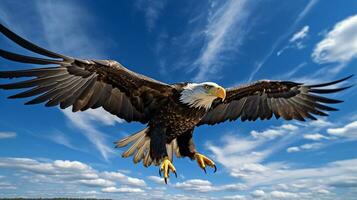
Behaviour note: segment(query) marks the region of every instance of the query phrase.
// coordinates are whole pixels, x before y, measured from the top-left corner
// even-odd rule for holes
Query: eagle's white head
[[[226,92],[224,88],[215,83],[211,82],[205,82],[201,83],[190,83],[183,87],[183,91],[181,92],[180,101],[185,104],[189,105],[190,107],[201,108],[209,109],[211,106],[214,100],[218,98],[222,99],[222,101],[224,100],[226,96]]]

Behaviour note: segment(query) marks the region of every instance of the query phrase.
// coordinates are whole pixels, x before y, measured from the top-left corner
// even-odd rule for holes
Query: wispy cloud
[[[307,66],[307,63],[305,62],[303,62],[301,63],[288,72],[280,75],[275,76],[275,79],[281,80],[286,79],[293,79],[293,76],[297,74],[300,70]]]
[[[165,1],[167,0],[154,1],[156,0],[137,0],[136,3],[136,7],[141,11],[144,13],[147,27],[149,32],[151,32],[155,27],[156,23],[159,18],[160,14],[164,8],[167,2]]]
[[[13,138],[17,136],[16,132],[0,132],[0,139],[4,139]]]
[[[53,142],[64,146],[71,149],[76,150],[83,151],[83,149],[81,149],[72,144],[71,140],[65,134],[60,131],[56,131],[51,134],[46,134],[45,138]]]
[[[297,32],[290,38],[289,42],[295,42],[302,39],[306,37],[309,31],[309,26],[307,25],[305,26],[301,29],[301,30]]]
[[[37,2],[36,5],[40,23],[41,22],[43,32],[42,39],[43,37],[53,51],[60,51],[60,53],[67,54],[84,58],[90,58],[92,59],[102,57],[102,49],[104,48],[105,38],[101,38],[100,42],[97,38],[91,36],[92,31],[91,29],[93,20],[87,10],[85,6],[69,1],[45,1],[41,2]]]
[[[297,23],[301,21],[311,10],[319,1],[320,0],[309,0],[309,1],[302,11],[303,12],[300,12],[296,20],[295,19],[295,23]]]
[[[109,155],[114,153],[112,146],[110,146],[106,138],[106,134],[100,131],[99,131],[95,124],[96,124],[96,120],[93,120],[93,116],[94,115],[90,115],[89,115],[85,112],[73,113],[70,108],[61,111],[65,114],[65,115],[70,121],[72,125],[81,130],[81,133],[86,137],[87,137],[90,142],[95,145],[95,146],[99,151],[103,157],[107,160]],[[101,115],[95,115],[94,116],[99,116]],[[98,108],[99,110],[103,108]],[[100,111],[98,112],[102,112],[104,111]]]
[[[305,150],[315,150],[321,148],[322,144],[323,143],[306,143],[308,144],[304,144],[299,146],[295,146],[287,148],[287,150],[285,150],[289,153],[298,152]]]
[[[277,52],[277,56],[279,56],[285,51],[292,48],[301,50],[301,49],[305,48],[305,46],[303,42],[303,39],[306,38],[309,32],[309,26],[307,25],[302,28],[302,29],[297,32],[289,39],[289,43],[280,50]]]
[[[205,43],[199,56],[194,63],[198,68],[198,72],[194,79],[196,81],[200,81],[208,79],[216,72],[219,70],[222,64],[223,57],[223,53],[228,50],[235,48],[241,44],[246,34],[244,27],[248,19],[250,12],[248,0],[231,0],[230,1],[226,1],[221,5],[212,5],[212,12],[208,19],[208,22],[205,27],[204,33]]]
[[[318,133],[314,133],[316,134],[305,134],[303,135],[304,139],[310,140],[317,141],[325,139],[329,139],[328,137]]]
[[[312,9],[318,2],[320,0],[310,0],[304,8],[299,14],[297,18],[294,21],[288,30],[278,38],[276,42],[275,42],[270,50],[263,59],[256,64],[248,79],[248,82],[252,81],[257,72],[259,71],[268,60],[271,56],[281,44],[284,41],[291,35],[296,28],[296,27],[301,21]]]

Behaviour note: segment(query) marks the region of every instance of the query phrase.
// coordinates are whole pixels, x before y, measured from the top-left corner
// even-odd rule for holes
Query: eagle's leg
[[[210,166],[210,167],[214,168],[214,172],[218,171],[217,170],[217,168],[215,164],[212,160],[205,156],[201,154],[196,152],[194,156],[200,168],[202,168],[206,174],[206,166]]]
[[[159,173],[161,177],[161,172],[163,172],[164,180],[167,185],[167,178],[169,178],[169,175],[170,169],[175,175],[177,179],[177,175],[176,170],[174,166],[168,158],[169,157],[165,157],[160,166]]]
[[[170,159],[172,159],[172,155],[171,157],[168,156],[167,147],[166,149],[167,140],[166,129],[159,126],[155,126],[157,127],[152,127],[150,130],[149,135],[151,139],[150,144],[150,155],[156,165],[160,164],[159,173],[161,177],[161,172],[163,172],[164,179],[166,184],[167,184],[167,179],[169,178],[169,174],[170,170],[177,176],[176,170]]]
[[[204,171],[206,174],[206,166],[210,166],[210,167],[214,168],[214,172],[218,171],[217,170],[215,163],[212,160],[205,156],[197,152],[197,151],[194,144],[192,136],[193,132],[193,129],[192,129],[183,134],[178,137],[177,136],[177,141],[179,149],[180,155],[182,156],[186,156],[192,159],[192,160],[196,160],[198,164]]]

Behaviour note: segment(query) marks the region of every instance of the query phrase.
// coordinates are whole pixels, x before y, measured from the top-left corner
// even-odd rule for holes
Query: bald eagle
[[[152,164],[159,166],[159,173],[163,172],[163,176],[166,183],[171,170],[177,177],[173,161],[174,154],[178,157],[187,157],[197,161],[198,165],[206,172],[206,166],[212,167],[216,172],[216,164],[209,158],[199,153],[196,149],[192,138],[195,127],[206,124],[212,125],[227,121],[233,121],[239,118],[243,121],[267,120],[273,117],[288,120],[296,119],[302,121],[306,119],[316,120],[314,115],[327,116],[324,111],[333,111],[338,110],[327,105],[339,103],[343,101],[323,97],[319,94],[336,93],[349,87],[328,89],[324,87],[337,84],[351,77],[351,76],[342,79],[327,83],[309,85],[288,81],[261,80],[250,84],[226,89],[213,82],[193,83],[189,82],[172,84],[167,84],[133,72],[113,60],[105,60],[79,59],[55,53],[40,47],[22,38],[4,26],[0,24],[0,32],[14,42],[24,48],[47,58],[25,56],[0,49],[0,56],[6,59],[18,62],[42,65],[58,65],[53,67],[47,67],[13,71],[0,71],[0,78],[10,78],[35,77],[35,78],[13,83],[4,84],[0,85],[1,90],[30,88],[25,91],[9,97],[11,99],[33,97],[26,105],[44,103],[48,107],[59,105],[62,110],[72,105],[73,112],[84,111],[90,108],[95,109],[101,107],[112,114],[129,122],[135,121],[148,125],[144,129],[115,143],[117,147],[123,147],[132,144],[121,156],[126,157],[133,156],[134,164],[142,161],[144,166],[148,167]]]

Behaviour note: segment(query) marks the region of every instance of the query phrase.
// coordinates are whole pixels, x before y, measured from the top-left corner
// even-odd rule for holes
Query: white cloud
[[[156,176],[148,176],[147,178],[152,181],[158,184],[165,184],[164,180],[163,179],[163,178]]]
[[[315,150],[326,146],[330,143],[337,141],[338,140],[328,140],[329,143],[308,143],[297,146],[292,146],[288,148],[288,146],[299,140],[306,135],[305,137],[311,138],[312,133],[320,132],[333,125],[332,123],[323,118],[317,120],[303,123],[299,122],[296,122],[292,124],[283,124],[279,126],[274,126],[262,131],[252,130],[249,137],[242,138],[233,136],[233,132],[224,136],[221,141],[209,142],[205,145],[213,154],[213,159],[220,163],[227,168],[231,176],[239,178],[243,178],[251,174],[262,173],[271,170],[270,168],[276,166],[272,165],[261,164],[272,155],[277,152],[285,150],[290,153],[305,150]],[[239,133],[234,133],[236,135]]]
[[[241,195],[233,195],[229,196],[223,196],[223,199],[234,200],[245,200],[246,199],[245,196]]]
[[[327,163],[327,164],[320,167],[312,168],[297,168],[295,169],[290,167],[285,164],[277,164],[274,166],[271,165],[267,170],[261,173],[251,174],[242,178],[248,186],[271,185],[278,184],[295,184],[295,186],[300,185],[299,188],[308,188],[314,186],[326,187],[332,184],[337,184],[341,186],[345,183],[349,183],[353,179],[357,178],[356,175],[357,169],[356,165],[357,161],[355,158],[350,160],[344,160]]]
[[[272,191],[270,194],[273,198],[284,199],[298,198],[299,196],[296,194],[290,192],[276,191]]]
[[[98,179],[86,180],[79,180],[81,181],[78,181],[84,185],[91,187],[103,187],[114,186],[115,184],[114,182],[107,180],[99,178]]]
[[[285,51],[288,49],[297,49],[301,50],[301,49],[305,48],[305,45],[303,41],[307,36],[309,32],[309,26],[307,25],[302,28],[302,29],[297,32],[289,39],[289,43],[280,50],[277,52],[277,56],[279,56]]]
[[[264,197],[265,196],[265,192],[262,190],[256,190],[252,192],[251,193],[252,197],[257,198]]]
[[[209,181],[208,180],[196,179],[191,179],[183,182],[179,182],[174,185],[175,188],[181,189],[186,191],[203,192],[223,191],[241,191],[246,189],[246,187],[244,184],[240,183],[233,184],[215,185]]]
[[[140,187],[145,187],[146,185],[145,181],[141,179],[130,177],[122,173],[118,172],[104,172],[103,175],[108,179],[114,181],[118,181],[118,180],[127,185],[130,185]]]
[[[14,132],[0,132],[0,139],[4,139],[13,138],[17,136],[18,135]]]
[[[307,35],[309,31],[309,26],[307,25],[305,26],[301,29],[301,30],[297,32],[290,38],[289,42],[296,42],[297,40],[301,40],[305,38]]]
[[[190,191],[203,192],[209,192],[214,190],[213,184],[210,181],[206,180],[196,179],[192,179],[180,183],[180,182],[175,184],[175,187],[181,189]]]
[[[231,176],[239,178],[243,178],[252,174],[262,173],[271,169],[269,168],[274,166],[260,164],[273,154],[284,149],[288,145],[294,141],[294,138],[302,137],[299,133],[313,130],[317,128],[313,126],[304,127],[304,126],[289,124],[284,124],[280,126],[273,127],[261,132],[255,131],[251,131],[251,137],[241,138],[235,136],[229,135],[224,136],[220,142],[220,144],[208,142],[206,146],[213,154],[213,158],[227,168]]]
[[[329,139],[329,138],[325,136],[318,133],[314,134],[304,134],[303,137],[304,138],[308,140],[318,141],[324,139]]]
[[[123,187],[119,188],[113,187],[106,187],[108,188],[104,188],[100,191],[108,193],[142,193],[145,191],[140,188],[133,188]]]
[[[330,194],[331,192],[329,190],[323,189],[318,189],[317,192],[321,194]]]
[[[331,63],[333,62],[346,63],[353,59],[357,57],[357,15],[353,15],[337,23],[331,31],[327,33],[324,39],[317,44],[312,54],[313,60],[317,63]]]
[[[321,143],[308,143],[298,146],[291,147],[287,148],[287,152],[289,153],[298,152],[304,150],[315,150],[321,148],[323,144]]]
[[[302,149],[309,150],[316,149],[320,148],[322,144],[323,143],[306,143],[308,144],[304,144],[299,147]]]
[[[295,146],[293,147],[291,147],[287,148],[287,152],[289,153],[298,152],[300,151],[300,148]]]
[[[239,176],[239,169],[237,169],[237,166],[241,166],[243,170],[247,169],[247,164],[256,163],[261,161],[271,152],[269,151],[258,152],[255,150],[264,143],[263,140],[254,140],[247,138],[240,138],[228,135],[229,136],[224,136],[222,140],[222,144],[213,144],[210,142],[207,143],[206,146],[214,155],[214,159],[225,166],[226,168],[230,169],[234,169],[232,173],[236,176]]]
[[[306,123],[306,126],[311,126],[319,128],[323,128],[328,127],[333,125],[333,122],[332,124],[329,120],[328,122],[325,118],[320,118],[317,120],[310,121],[307,125]]]
[[[17,188],[17,187],[8,182],[1,182],[0,180],[0,190],[16,190]]]
[[[231,0],[229,1],[225,1],[222,5],[218,6],[212,6],[211,14],[208,19],[208,23],[205,28],[204,32],[204,36],[206,40],[205,44],[202,50],[200,55],[195,62],[195,65],[198,66],[198,74],[194,77],[195,81],[199,81],[206,80],[213,74],[218,71],[221,66],[222,53],[228,50],[233,48],[237,49],[237,46],[242,43],[243,40],[246,33],[243,28],[248,18],[249,14],[248,1],[246,0]]]
[[[53,166],[57,167],[61,169],[79,170],[90,170],[91,168],[89,166],[78,161],[72,161],[64,160],[66,161],[61,160],[57,160],[53,162]]]
[[[354,122],[351,122],[342,127],[338,128],[331,128],[327,129],[327,133],[328,133],[334,136],[344,137],[351,138],[357,138],[357,121],[352,121]]]
[[[297,130],[298,130],[298,127],[294,125],[290,124],[285,124],[278,127],[274,127],[261,132],[255,131],[256,130],[251,131],[251,135],[255,138],[262,139],[274,139],[283,135],[292,133]]]
[[[68,191],[73,191],[73,188],[83,187],[92,188],[99,188],[108,193],[111,187],[116,189],[112,191],[127,193],[138,191],[138,188],[145,188],[146,184],[144,180],[128,176],[117,172],[99,171],[84,163],[77,161],[62,160],[48,161],[43,161],[26,158],[14,158],[0,158],[0,169],[4,168],[15,171],[13,174],[26,174],[18,177],[21,178],[13,185],[16,186],[20,183],[43,185],[55,185],[64,189],[66,189],[63,185],[69,186]],[[126,186],[121,188],[116,188],[118,184],[122,184]],[[129,187],[134,186],[136,187]]]

